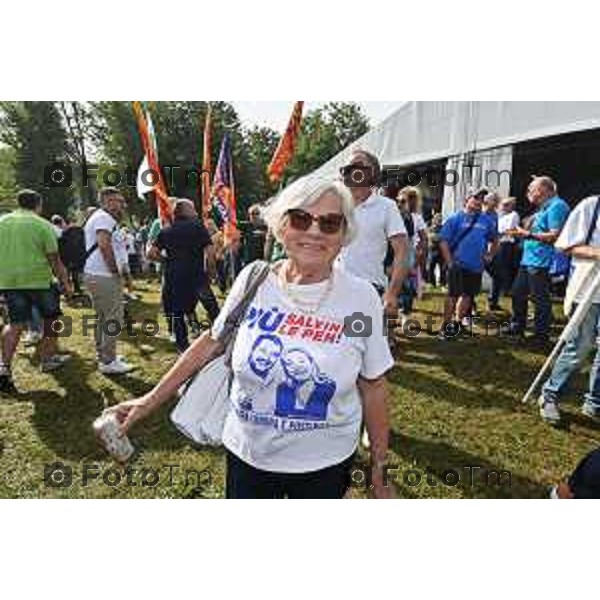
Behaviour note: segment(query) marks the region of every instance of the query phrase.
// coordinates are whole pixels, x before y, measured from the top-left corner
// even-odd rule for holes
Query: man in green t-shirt
[[[39,347],[42,372],[48,372],[60,367],[65,361],[57,354],[56,337],[52,330],[52,324],[61,315],[59,294],[52,282],[55,275],[62,284],[65,294],[69,296],[72,292],[67,273],[59,258],[57,236],[51,224],[39,216],[42,204],[42,197],[36,191],[24,190],[17,194],[18,209],[0,218],[0,292],[5,298],[8,311],[8,323],[2,331],[2,345],[0,359],[0,393],[16,393],[11,374],[11,364],[23,330],[32,317],[32,311],[35,306],[44,320],[44,335]]]

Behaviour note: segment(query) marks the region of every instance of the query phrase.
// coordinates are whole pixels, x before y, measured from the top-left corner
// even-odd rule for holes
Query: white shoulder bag
[[[576,298],[592,281],[597,272],[597,261],[578,261],[570,277],[564,300],[564,314],[568,317],[572,316]],[[600,196],[596,202],[593,214],[585,241],[583,243],[584,247],[590,245],[596,229],[598,225],[598,221],[600,217]]]
[[[230,400],[229,395],[232,379],[231,361],[237,333],[258,290],[269,274],[270,268],[268,263],[258,260],[253,266],[246,283],[244,295],[237,306],[232,310],[226,319],[222,332],[218,339],[225,348],[224,353],[209,362],[182,387],[179,401],[171,415],[171,420],[178,430],[198,445],[220,446],[222,442],[222,434],[226,418],[230,409]]]

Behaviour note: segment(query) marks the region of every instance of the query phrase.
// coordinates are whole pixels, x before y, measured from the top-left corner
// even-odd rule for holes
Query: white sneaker
[[[558,426],[561,422],[561,414],[556,402],[548,400],[542,395],[538,401],[538,405],[540,409],[540,415],[543,421],[553,426]]]
[[[38,344],[42,339],[42,335],[36,331],[27,331],[23,337],[23,342],[25,346],[34,346]]]
[[[123,375],[129,373],[134,370],[134,366],[130,365],[123,360],[119,360],[119,357],[112,362],[107,364],[100,364],[99,371],[103,374],[108,376],[113,375]]]

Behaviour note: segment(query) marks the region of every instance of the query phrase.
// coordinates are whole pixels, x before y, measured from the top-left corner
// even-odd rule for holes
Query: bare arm
[[[99,250],[110,272],[117,275],[120,273],[117,265],[112,243],[112,235],[109,231],[101,230],[97,232],[96,237]]]
[[[358,386],[363,406],[366,428],[369,436],[371,449],[371,461],[373,470],[372,481],[376,497],[381,498],[390,497],[390,490],[384,486],[384,472],[389,442],[389,420],[387,403],[388,397],[388,389],[385,377],[381,377],[375,380],[359,379]]]
[[[122,423],[122,428],[125,433],[138,421],[148,416],[176,395],[180,387],[193,375],[216,357],[223,353],[224,349],[223,344],[210,338],[210,332],[206,332],[182,355],[151,392],[138,399],[122,403],[113,408]]]
[[[403,283],[408,273],[407,256],[408,258],[408,237],[402,234],[391,237],[389,241],[394,253],[394,259],[391,271],[391,277],[390,286],[383,296],[386,314],[394,318],[397,317],[398,307],[398,298],[402,290]]]
[[[150,243],[147,248],[147,256],[148,260],[155,262],[160,262],[161,258],[161,251],[156,243]]]
[[[57,253],[53,253],[46,255],[47,260],[50,265],[54,275],[61,283],[66,295],[70,296],[72,293],[71,285],[69,279],[68,274],[64,266]]]
[[[552,230],[548,232],[542,233],[532,233],[528,230],[521,227],[519,227],[514,230],[510,232],[513,236],[520,237],[525,239],[529,239],[541,242],[545,244],[552,245],[557,241],[560,235],[560,230]]]
[[[215,279],[217,270],[216,267],[216,250],[214,245],[210,243],[205,249],[205,260],[207,273],[210,279]]]
[[[591,246],[587,245],[579,245],[566,250],[565,252],[574,258],[586,260],[593,260],[600,261],[600,247]]]
[[[453,258],[448,242],[444,240],[440,240],[440,252],[444,261],[445,265],[451,265],[453,262]]]
[[[422,230],[419,232],[419,236],[418,251],[424,254],[428,246],[428,239],[427,235],[426,230]]]

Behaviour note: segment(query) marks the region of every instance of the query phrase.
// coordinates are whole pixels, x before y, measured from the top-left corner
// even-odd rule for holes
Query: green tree
[[[75,188],[81,200],[83,205],[89,206],[95,203],[97,189],[94,180],[88,180],[87,175],[90,162],[88,157],[91,149],[91,144],[96,126],[95,115],[91,108],[90,103],[74,101],[59,101],[57,105],[61,113],[67,136],[67,153],[74,170],[74,180]]]
[[[294,159],[286,172],[286,178],[290,181],[307,174],[317,169],[367,132],[369,128],[369,122],[360,105],[354,102],[331,102],[320,108],[309,112],[303,120],[302,130]]]
[[[267,174],[267,170],[279,141],[279,133],[267,127],[255,127],[244,131],[244,150],[242,160],[246,167],[246,174],[247,180],[245,188],[246,195],[241,199],[246,210],[250,204],[263,203],[275,194],[278,188],[272,184]]]
[[[63,163],[68,167],[67,137],[59,111],[55,102],[1,102],[0,107],[0,141],[11,147],[14,152],[15,183],[20,187],[34,189],[44,196],[44,214],[48,216],[54,213],[67,214],[73,202],[73,195],[71,187],[56,187],[48,186],[45,177],[51,166],[56,163]]]
[[[159,162],[164,172],[169,193],[174,196],[185,197],[200,201],[198,175],[202,167],[203,136],[208,104],[204,102],[145,102],[154,124],[158,145]],[[131,102],[102,102],[92,104],[94,128],[94,139],[103,162],[121,171],[130,165],[135,173],[144,157]],[[226,102],[212,102],[212,136],[211,159],[212,171],[216,167],[223,135],[228,132],[232,140],[234,171],[241,215],[246,204],[245,198],[259,198],[261,192],[254,189],[262,184],[256,168],[248,158],[248,150],[243,129],[233,105]],[[136,198],[136,191],[134,187],[126,190],[133,211],[141,216],[152,214],[153,208]]]
[[[0,213],[12,208],[15,206],[15,195],[17,191],[17,186],[14,162],[15,162],[15,153],[14,149],[8,146],[2,146],[0,149]]]

